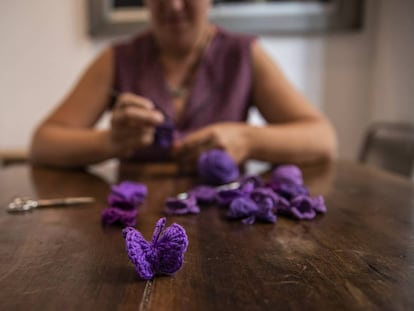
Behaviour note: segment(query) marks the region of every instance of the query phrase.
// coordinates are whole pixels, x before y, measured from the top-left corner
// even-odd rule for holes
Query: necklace
[[[211,41],[213,31],[210,29],[208,29],[205,38],[197,50],[196,55],[194,59],[187,67],[184,73],[183,77],[178,85],[174,86],[168,85],[168,90],[173,99],[179,99],[184,98],[187,94],[189,90],[189,86],[192,78],[195,72],[197,65],[199,64]]]
[[[188,91],[188,87],[183,85],[182,86],[174,87],[169,87],[169,92],[171,96],[175,99],[181,98],[185,96],[186,95]]]

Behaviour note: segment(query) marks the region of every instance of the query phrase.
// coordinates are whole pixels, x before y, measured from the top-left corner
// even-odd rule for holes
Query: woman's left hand
[[[174,155],[181,166],[185,168],[193,168],[196,166],[199,155],[203,152],[212,149],[221,149],[227,152],[234,160],[238,164],[247,159],[249,152],[249,145],[245,134],[249,127],[245,123],[227,122],[225,123],[217,123],[203,128],[195,132],[190,134],[174,144]]]

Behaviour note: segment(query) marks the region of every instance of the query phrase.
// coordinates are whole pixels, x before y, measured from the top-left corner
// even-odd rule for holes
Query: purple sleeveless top
[[[252,79],[252,69],[250,47],[255,37],[251,36],[230,33],[218,27],[215,35],[202,57],[196,70],[181,120],[175,125],[180,137],[212,123],[228,121],[246,121],[248,109],[251,103]],[[133,38],[129,41],[114,45],[114,60],[115,66],[114,89],[119,92],[130,92],[150,99],[163,111],[174,120],[173,100],[168,90],[159,59],[159,51],[151,32],[145,32]],[[137,157],[143,159],[149,156],[153,158],[154,151],[147,150]]]

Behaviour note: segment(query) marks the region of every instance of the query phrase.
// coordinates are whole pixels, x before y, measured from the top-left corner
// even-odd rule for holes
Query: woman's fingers
[[[184,162],[196,163],[200,154],[211,149],[220,149],[224,150],[238,163],[243,162],[248,156],[249,147],[245,138],[244,131],[245,133],[245,125],[233,123],[218,123],[202,129],[194,133],[189,135],[179,142],[174,146],[176,159],[180,162]]]
[[[154,137],[155,127],[164,121],[164,117],[161,112],[155,109],[153,104],[149,99],[130,93],[124,93],[119,95],[112,114],[111,125],[111,143],[121,157],[128,157],[135,153],[140,148],[148,146],[153,143]]]
[[[115,108],[124,108],[132,105],[133,106],[138,106],[145,109],[154,109],[154,106],[155,107],[153,102],[147,98],[131,93],[125,92],[127,93],[122,93],[118,96],[115,104]]]
[[[196,132],[185,137],[182,141],[177,144],[176,148],[176,152],[177,156],[185,157],[188,153],[197,154],[215,148],[221,148],[225,147],[220,143],[219,135],[215,132],[219,131],[214,126],[210,126],[202,129]]]
[[[112,119],[112,124],[115,126],[122,126],[135,127],[148,126],[150,125],[155,126],[160,124],[164,121],[164,117],[162,113],[154,108],[154,104],[149,100],[143,97],[128,93],[120,95],[114,108]]]
[[[221,148],[217,143],[217,141],[210,131],[202,130],[186,137],[183,141],[177,143],[174,148],[174,155],[177,160],[182,166],[186,166],[193,167],[197,164],[197,160],[202,152],[215,148]]]
[[[149,146],[153,143],[155,129],[152,127],[146,127],[135,130],[127,129],[123,129],[116,131],[112,130],[112,143],[118,151],[119,156],[124,157],[128,157],[134,154],[138,149]]]

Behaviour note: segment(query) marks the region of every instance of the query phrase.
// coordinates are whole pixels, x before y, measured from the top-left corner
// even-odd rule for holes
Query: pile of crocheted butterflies
[[[278,215],[283,215],[298,219],[313,219],[317,213],[326,213],[326,207],[322,195],[312,197],[304,182],[300,168],[294,165],[281,165],[274,169],[270,180],[265,181],[256,175],[250,175],[240,176],[239,168],[228,154],[221,150],[211,150],[201,155],[198,164],[199,175],[204,183],[189,190],[185,195],[167,198],[166,203],[166,213],[176,215],[195,214],[200,212],[200,206],[208,204],[216,204],[227,209],[227,219],[241,219],[244,224],[252,224],[256,221],[275,223]]]
[[[295,165],[282,165],[273,170],[270,180],[265,181],[256,175],[250,175],[240,176],[239,168],[228,154],[221,150],[210,150],[201,155],[198,162],[198,173],[203,183],[176,197],[167,198],[165,202],[165,213],[172,215],[200,214],[200,206],[215,204],[227,209],[226,215],[227,219],[240,219],[245,224],[252,224],[257,221],[275,223],[279,214],[299,219],[313,219],[317,213],[326,213],[326,207],[322,196],[312,197],[304,184],[301,170]],[[143,203],[147,195],[147,187],[143,184],[130,181],[125,181],[112,186],[108,199],[108,206],[102,213],[102,220],[105,225],[120,224],[127,227],[123,230],[128,257],[135,266],[135,270],[140,278],[148,280],[158,275],[165,274],[170,275],[181,269],[188,244],[188,238],[184,228],[175,223],[166,228],[166,218],[162,218],[157,221],[151,241],[147,241],[140,232],[135,229],[137,215],[139,206]]]

